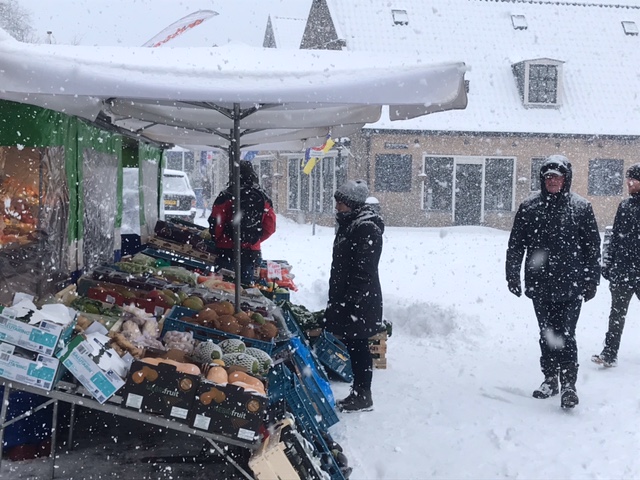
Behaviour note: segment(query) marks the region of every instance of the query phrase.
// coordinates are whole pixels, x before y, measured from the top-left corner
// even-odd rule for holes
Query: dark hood
[[[562,155],[551,155],[544,161],[540,168],[540,180],[541,192],[544,198],[550,196],[546,189],[544,177],[547,172],[555,170],[563,174],[564,178],[564,184],[562,190],[558,195],[566,196],[570,192],[572,179],[572,166],[568,159]]]

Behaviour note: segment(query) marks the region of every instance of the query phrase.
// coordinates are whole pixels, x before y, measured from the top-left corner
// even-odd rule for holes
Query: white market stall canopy
[[[408,119],[434,112],[465,108],[467,104],[464,76],[466,68],[462,62],[432,65],[417,59],[338,51],[264,49],[238,45],[208,48],[93,47],[20,43],[0,29],[0,98],[39,106],[115,126],[156,142],[191,147],[229,147],[235,133],[239,135],[242,146],[264,146],[270,149],[298,150],[323,143],[329,131],[334,138],[354,133],[364,125],[380,120],[382,105],[389,105],[389,120]]]

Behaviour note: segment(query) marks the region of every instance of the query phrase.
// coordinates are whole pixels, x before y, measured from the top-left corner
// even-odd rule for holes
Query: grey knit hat
[[[626,177],[634,179],[640,181],[640,163],[636,163],[629,167],[629,168],[626,173]]]
[[[334,195],[335,200],[342,203],[351,208],[354,209],[361,207],[364,205],[369,195],[369,190],[365,181],[363,180],[349,180],[339,187],[336,191]]]

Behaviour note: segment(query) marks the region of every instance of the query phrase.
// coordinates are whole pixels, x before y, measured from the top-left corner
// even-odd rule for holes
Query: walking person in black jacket
[[[626,317],[630,301],[634,294],[640,299],[640,162],[631,166],[626,173],[630,197],[622,201],[619,206],[615,217],[611,239],[604,262],[602,276],[610,282],[609,287],[611,294],[611,306],[608,331],[605,336],[605,345],[600,355],[594,355],[591,360],[606,367],[617,367],[617,358]]]
[[[524,201],[517,211],[509,240],[506,261],[506,277],[510,292],[517,296],[521,295],[520,271],[525,251],[525,295],[532,299],[540,331],[539,343],[541,351],[540,364],[544,379],[540,387],[532,393],[535,398],[547,398],[559,393],[558,379],[561,387],[561,407],[572,408],[579,402],[575,386],[578,370],[577,346],[575,336],[575,331],[583,300],[588,301],[595,296],[600,276],[600,236],[591,203],[571,191],[572,169],[567,158],[561,155],[552,155],[545,160],[540,169],[541,192]]]
[[[367,411],[372,410],[373,406],[371,391],[373,371],[373,362],[367,339],[382,330],[382,316],[383,308],[382,295],[378,272],[378,265],[382,250],[384,226],[382,219],[370,206],[365,204],[369,192],[366,183],[361,180],[351,180],[339,187],[335,193],[338,228],[334,242],[329,289],[328,303],[325,312],[325,328],[343,341],[347,348],[350,356],[354,377],[350,395],[336,403],[342,412]]]

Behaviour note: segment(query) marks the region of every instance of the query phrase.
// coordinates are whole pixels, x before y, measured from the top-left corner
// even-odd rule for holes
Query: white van
[[[163,172],[163,199],[162,206],[165,219],[179,218],[193,223],[196,213],[196,195],[190,184],[189,180],[185,172],[177,170],[165,169]]]

